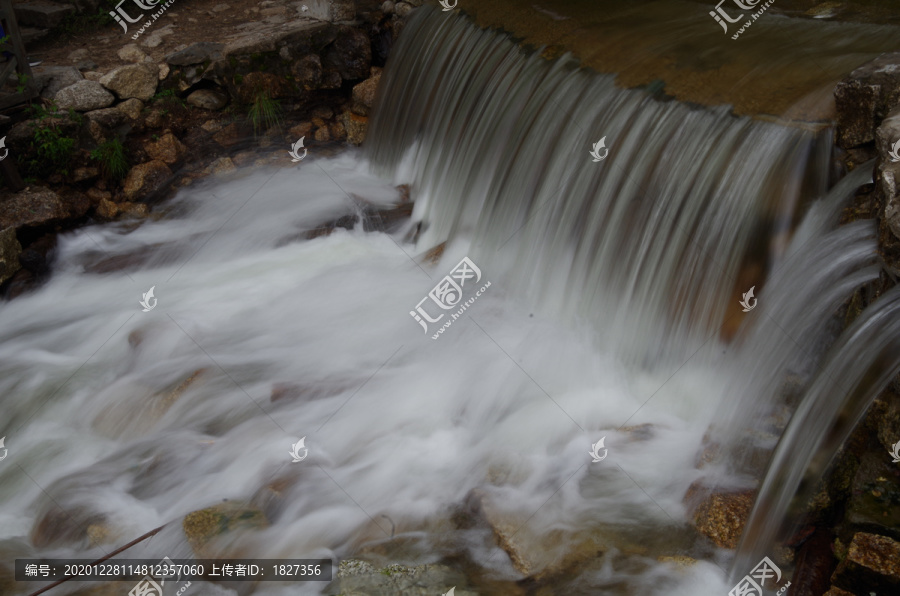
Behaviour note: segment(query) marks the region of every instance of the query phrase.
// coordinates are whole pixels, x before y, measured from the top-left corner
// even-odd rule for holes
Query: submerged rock
[[[477,592],[465,589],[466,579],[461,573],[445,565],[429,564],[413,567],[397,564],[389,565],[380,569],[365,561],[354,559],[349,559],[340,562],[335,572],[335,580],[329,587],[329,593],[339,593],[348,596],[395,596],[399,594],[410,596],[429,596],[446,593],[453,587],[455,596],[478,596]]]
[[[145,197],[162,188],[172,177],[172,172],[163,161],[154,160],[133,167],[128,173],[125,179],[123,186],[124,195],[128,199],[132,199],[141,196]]]
[[[220,555],[212,542],[216,538],[226,534],[259,529],[268,527],[269,523],[262,511],[245,504],[234,502],[224,502],[208,508],[192,512],[185,516],[182,523],[185,536],[198,558],[209,558]]]

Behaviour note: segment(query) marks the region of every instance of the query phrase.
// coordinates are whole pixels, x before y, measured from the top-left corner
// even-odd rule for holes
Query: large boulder
[[[0,230],[0,284],[6,281],[21,268],[19,257],[22,251],[22,247],[18,241],[15,228],[10,227]]]
[[[172,177],[172,172],[163,161],[154,160],[133,167],[128,173],[123,184],[123,191],[126,199],[131,200],[138,197],[147,197],[162,188]]]
[[[353,105],[351,109],[355,113],[361,116],[369,116],[374,104],[379,83],[381,76],[381,68],[372,68],[372,74],[369,78],[353,87],[352,94]]]
[[[101,84],[122,99],[136,98],[143,101],[149,101],[155,93],[158,83],[158,67],[154,64],[133,64],[120,67],[103,76],[100,80]]]
[[[228,100],[227,96],[215,90],[209,89],[200,89],[193,92],[187,97],[186,102],[190,105],[200,108],[213,111],[219,110],[223,108],[227,105]]]
[[[71,108],[77,111],[84,112],[109,107],[116,99],[98,82],[86,80],[82,80],[57,92],[55,99],[57,106],[63,109]]]
[[[207,61],[211,62],[221,59],[223,50],[225,46],[221,43],[209,42],[197,42],[181,50],[166,56],[165,60],[167,64],[174,66],[185,66],[197,64],[201,64]]]
[[[851,72],[849,76],[837,85],[834,92],[837,111],[837,144],[846,150],[875,140],[875,126],[884,119],[890,110],[900,102],[900,52],[885,53]]]
[[[369,76],[372,57],[370,40],[364,31],[347,25],[341,25],[338,29],[338,34],[336,39],[326,51],[323,57],[323,65],[327,68],[334,68],[344,80],[359,80]]]
[[[85,204],[78,200],[67,201],[48,188],[35,186],[26,188],[0,203],[0,229],[11,227],[18,229],[25,227],[35,227],[58,223],[66,219],[79,217],[85,214],[90,207],[89,203]]]

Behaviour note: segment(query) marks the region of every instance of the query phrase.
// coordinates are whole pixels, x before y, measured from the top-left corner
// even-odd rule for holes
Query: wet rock
[[[334,140],[342,140],[346,138],[346,130],[341,122],[336,122],[330,124],[328,128],[330,136]]]
[[[362,116],[346,111],[341,115],[341,120],[345,130],[348,142],[355,145],[359,145],[364,142],[366,135],[368,123],[368,117]]]
[[[123,184],[123,191],[126,199],[133,199],[141,196],[145,197],[161,189],[172,177],[172,172],[163,161],[153,160],[133,167],[128,173]]]
[[[185,146],[169,131],[155,141],[150,141],[145,143],[144,148],[147,153],[152,159],[157,160],[170,165],[176,163],[181,160],[187,150]]]
[[[832,586],[828,591],[823,594],[823,596],[856,596],[855,594],[846,591],[836,587]]]
[[[584,562],[599,556],[606,548],[599,536],[587,529],[571,530],[554,529],[538,534],[528,522],[530,514],[509,512],[504,510],[488,492],[480,489],[474,489],[466,499],[466,508],[485,521],[492,531],[497,544],[508,554],[515,569],[524,575],[538,581],[551,577],[562,575]]]
[[[127,117],[133,121],[137,120],[139,118],[144,107],[144,104],[140,99],[132,98],[113,106],[118,110],[124,113]]]
[[[693,512],[692,521],[697,530],[721,548],[732,549],[736,548],[755,498],[755,490],[741,490],[735,491],[706,486],[701,479],[690,486],[684,498],[684,502],[688,510]]]
[[[115,128],[126,122],[129,118],[124,112],[116,108],[106,108],[87,112],[84,114],[88,119],[110,129]]]
[[[217,91],[210,89],[201,89],[193,92],[187,97],[186,102],[192,106],[208,110],[220,110],[226,106],[228,101],[227,96]]]
[[[93,205],[98,206],[102,200],[107,199],[111,199],[112,194],[108,191],[100,189],[96,187],[92,187],[85,193]]]
[[[57,223],[72,217],[79,217],[87,211],[89,204],[84,209],[78,204],[67,204],[59,195],[48,188],[35,186],[26,188],[0,203],[0,229],[11,227],[18,228],[40,226]]]
[[[832,577],[832,586],[857,593],[893,594],[900,593],[900,543],[889,538],[867,533],[857,533],[853,538],[846,557],[839,564]]]
[[[380,68],[376,73],[368,79],[354,86],[352,92],[352,96],[353,104],[351,110],[356,114],[363,116],[368,116],[374,104],[381,75]]]
[[[0,285],[15,274],[21,267],[19,260],[22,248],[17,238],[15,228],[10,227],[0,230]]]
[[[394,8],[394,12],[398,17],[403,18],[410,14],[414,8],[412,5],[405,2],[398,2]]]
[[[342,25],[339,29],[338,36],[325,53],[323,57],[323,67],[332,68],[337,71],[344,80],[357,80],[369,77],[372,56],[371,51],[371,44],[367,35],[364,31],[350,26]]]
[[[157,66],[159,70],[158,77],[159,81],[165,80],[169,74],[170,70],[170,66],[165,63],[158,63]]]
[[[862,456],[855,476],[852,483],[852,491],[846,506],[846,511],[843,524],[846,535],[858,532],[865,532],[881,534],[900,540],[900,467],[892,464],[889,454],[878,451],[866,453]]]
[[[204,169],[204,173],[208,175],[228,172],[236,169],[236,167],[232,160],[228,157],[220,157],[212,162]]]
[[[329,129],[327,126],[323,126],[316,129],[314,135],[314,139],[318,142],[327,142],[331,140],[331,134]]]
[[[888,115],[878,128],[876,132],[876,147],[880,158],[880,162],[876,169],[875,179],[877,196],[884,206],[882,216],[885,223],[896,239],[900,239],[900,161],[893,161],[891,154],[900,155],[900,144],[894,152],[894,144],[900,142],[900,106]]]
[[[839,146],[848,149],[874,140],[876,124],[884,119],[890,109],[900,103],[900,52],[883,54],[874,60],[858,68],[836,86],[834,93],[837,111],[837,138]]]
[[[84,79],[84,78],[77,68],[66,66],[41,66],[33,69],[33,77],[35,85],[41,92],[42,97],[50,99],[54,99],[58,91],[64,88],[72,85]]]
[[[288,96],[288,90],[282,78],[270,73],[252,72],[244,76],[242,84],[237,89],[239,98],[246,103],[252,103],[258,94],[263,94],[271,98],[278,98]]]
[[[213,139],[218,143],[224,147],[229,147],[239,142],[242,137],[239,125],[236,123],[232,123],[214,134]]]
[[[100,540],[107,543],[112,542],[118,537],[119,533],[112,530],[109,526],[105,515],[80,506],[67,507],[65,512],[56,505],[52,503],[44,507],[30,533],[31,542],[37,547],[42,548],[65,546],[79,546],[88,547]],[[90,535],[87,530],[94,527]]]
[[[388,0],[381,5],[381,9],[384,14],[388,15],[392,14],[395,6],[395,2]]]
[[[466,580],[461,573],[445,565],[422,565],[415,567],[409,567],[397,564],[389,565],[380,569],[365,561],[354,559],[340,561],[335,574],[335,580],[329,587],[328,593],[338,593],[350,596],[395,596],[400,593],[409,596],[429,596],[446,593],[455,586],[455,596],[477,596],[477,592],[465,590]]]
[[[223,43],[205,42],[198,42],[190,45],[186,48],[166,56],[165,60],[169,65],[178,66],[185,66],[203,63],[207,61],[212,62],[222,58],[222,51],[225,47]]]
[[[160,128],[165,124],[165,120],[160,109],[153,109],[147,116],[144,121],[144,124],[149,128],[153,129]]]
[[[136,98],[147,102],[155,94],[158,82],[158,69],[155,65],[145,64],[134,64],[120,67],[103,76],[99,81],[103,86],[113,92],[121,99]]]
[[[297,139],[311,135],[315,126],[310,122],[301,122],[300,124],[296,125],[289,129],[290,138]]]
[[[142,203],[122,202],[124,203],[115,203],[107,199],[101,199],[96,211],[96,215],[102,219],[111,220],[122,218],[143,218],[149,216],[149,209],[147,205]]]
[[[262,511],[244,504],[233,502],[224,502],[208,508],[192,512],[186,515],[183,520],[182,525],[185,536],[198,558],[210,558],[219,554],[215,542],[216,538],[224,535],[266,528],[269,524]]]
[[[139,64],[144,62],[148,56],[135,44],[128,44],[117,50],[117,56],[124,61],[136,64]]]
[[[95,167],[78,167],[73,172],[71,176],[71,182],[80,182],[93,179],[99,176],[99,170]]]
[[[114,96],[110,93],[98,82],[83,80],[57,91],[55,98],[57,106],[62,109],[72,109],[82,112],[109,107],[115,100]]]
[[[318,88],[322,80],[323,70],[321,59],[317,54],[309,54],[304,56],[291,65],[291,72],[296,82],[307,90],[312,90]]]

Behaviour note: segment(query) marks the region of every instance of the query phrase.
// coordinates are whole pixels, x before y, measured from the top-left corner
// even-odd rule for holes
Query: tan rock
[[[198,558],[210,558],[214,556],[220,556],[221,551],[215,543],[218,537],[228,534],[232,534],[266,528],[269,524],[262,511],[244,504],[233,502],[224,502],[208,508],[192,512],[186,515],[183,520],[182,525],[185,536]]]
[[[214,133],[222,129],[223,125],[221,122],[213,120],[207,120],[201,125],[201,129],[208,133]]]
[[[378,86],[380,82],[381,74],[380,73],[354,86],[352,92],[353,105],[351,109],[355,113],[362,116],[368,116],[375,102]]]
[[[310,122],[301,122],[301,123],[289,129],[290,138],[297,139],[299,140],[300,137],[304,137],[309,136],[313,133],[314,125]]]
[[[692,484],[685,496],[684,501],[689,511],[693,511],[692,521],[697,530],[721,548],[732,549],[736,548],[755,498],[755,491],[749,490],[734,491],[705,486],[701,479]]]
[[[218,174],[234,170],[237,168],[229,157],[220,157],[212,162],[204,171],[207,174]]]
[[[72,182],[78,182],[88,180],[95,178],[99,176],[99,172],[98,168],[94,167],[78,167],[73,171],[72,176]]]
[[[0,230],[0,285],[14,275],[21,267],[19,256],[21,254],[22,248],[18,241],[15,229],[11,227]]]
[[[348,142],[355,145],[359,145],[363,143],[366,136],[368,121],[368,117],[356,114],[346,110],[342,115],[342,122],[345,129]]]
[[[317,129],[314,135],[315,140],[319,142],[326,142],[331,140],[330,132],[327,126],[325,126]]]
[[[346,136],[346,131],[343,124],[340,122],[335,122],[330,125],[329,129],[331,137],[335,140],[343,140]]]
[[[118,214],[118,205],[110,200],[105,198],[100,200],[96,210],[96,215],[102,219],[111,220],[115,219]]]
[[[110,200],[112,195],[110,191],[102,190],[96,187],[93,187],[87,191],[86,194],[91,201],[93,205],[99,206],[100,202],[105,199]]]
[[[213,135],[213,139],[218,143],[224,147],[229,147],[239,142],[241,138],[240,130],[237,123],[230,124]]]
[[[141,63],[143,64],[133,64],[120,67],[103,76],[99,81],[103,86],[113,92],[121,99],[136,98],[147,102],[155,94],[158,83],[158,69],[155,64]]]
[[[117,50],[117,56],[124,61],[137,64],[144,62],[147,55],[142,51],[139,48],[136,44],[128,44]]]
[[[144,148],[147,153],[152,159],[161,161],[169,165],[174,164],[181,160],[186,151],[186,147],[169,131],[157,140],[145,143]]]
[[[134,120],[138,119],[144,107],[144,103],[140,100],[135,98],[131,98],[114,106],[114,108],[124,113],[129,119]]]
[[[132,199],[141,196],[146,196],[158,190],[171,179],[172,175],[171,171],[165,163],[157,160],[153,160],[133,167],[128,173],[123,184],[123,188],[124,194],[127,199]]]

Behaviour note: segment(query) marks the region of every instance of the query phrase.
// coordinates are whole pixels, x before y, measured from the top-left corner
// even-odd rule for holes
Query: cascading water
[[[528,57],[503,37],[424,7],[408,23],[387,69],[365,156],[351,151],[330,160],[310,156],[296,169],[245,171],[183,191],[170,203],[169,218],[132,228],[120,223],[90,227],[63,237],[53,276],[44,288],[0,306],[0,433],[11,453],[0,466],[0,562],[23,556],[95,558],[164,523],[165,530],[121,556],[148,558],[192,556],[179,520],[187,513],[229,500],[261,509],[268,522],[220,547],[258,558],[348,557],[403,541],[402,561],[460,560],[478,594],[510,593],[520,575],[483,525],[451,523],[476,488],[507,516],[520,540],[536,541],[528,560],[535,574],[553,567],[561,552],[543,539],[562,536],[562,549],[588,535],[600,554],[547,581],[562,594],[727,594],[727,552],[714,550],[685,525],[682,495],[702,473],[693,462],[717,407],[737,401],[716,420],[724,428],[772,392],[775,359],[797,342],[813,347],[837,304],[871,276],[875,240],[864,222],[835,230],[830,216],[861,179],[849,178],[811,209],[785,252],[777,239],[756,246],[753,238],[779,232],[796,207],[823,193],[829,145],[822,135],[654,99],[644,92],[616,90],[610,79],[577,71],[571,62]],[[818,370],[779,448],[762,493],[776,504],[754,516],[782,515],[785,496],[821,441],[801,430],[817,404],[823,430],[840,400],[826,380],[834,375],[857,387],[852,371],[879,370],[857,389],[866,401],[898,362],[877,327],[895,333],[899,299],[885,294],[837,343]],[[466,254],[493,284],[436,342],[409,316],[409,310]],[[354,228],[305,242],[303,232],[358,210],[354,195],[383,206],[397,200],[388,178],[411,184],[416,205],[410,229],[393,235]],[[774,272],[746,319],[741,339],[730,349],[717,338],[742,267],[746,261],[765,261]],[[322,585],[262,583],[259,594],[325,594]],[[775,539],[753,520],[744,552],[751,560]],[[410,256],[447,240],[440,264],[427,267]],[[702,561],[682,571],[657,558],[685,553]],[[234,593],[231,586],[196,583],[194,595]],[[293,464],[287,451],[304,436],[309,458]],[[795,465],[784,462],[783,450],[801,443],[809,448]],[[605,135],[610,154],[592,163],[588,150]],[[144,313],[137,301],[153,285],[159,303]],[[609,454],[593,463],[587,450],[603,436]],[[740,482],[735,469],[723,468],[721,482]],[[404,240],[422,222],[415,245]]]

